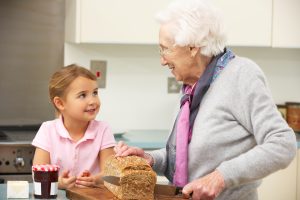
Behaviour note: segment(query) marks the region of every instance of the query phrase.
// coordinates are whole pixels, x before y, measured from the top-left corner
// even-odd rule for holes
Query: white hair
[[[216,55],[224,51],[226,40],[226,36],[222,19],[221,14],[218,10],[211,5],[208,1],[202,0],[178,0],[171,3],[167,9],[158,13],[156,17],[157,21],[161,24],[171,24],[172,27],[171,32],[174,38],[175,44],[179,46],[184,46],[201,47],[201,55],[211,56]]]

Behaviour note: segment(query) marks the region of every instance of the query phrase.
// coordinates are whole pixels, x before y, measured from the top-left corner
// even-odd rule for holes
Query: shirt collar
[[[63,123],[63,118],[61,115],[55,122],[55,126],[58,133],[61,137],[66,138],[70,140],[72,140],[69,133],[65,127]],[[94,120],[91,120],[89,124],[85,133],[83,137],[80,141],[84,141],[90,139],[94,139],[96,137],[96,133],[95,128],[96,125]]]

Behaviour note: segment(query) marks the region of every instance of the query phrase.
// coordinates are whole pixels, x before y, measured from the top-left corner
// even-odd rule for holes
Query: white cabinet
[[[300,7],[300,1],[298,0],[273,0],[273,47],[285,47],[300,48],[300,11],[299,13]]]
[[[158,30],[159,26],[154,17],[158,11],[165,8],[172,0],[116,0],[66,0],[66,41],[78,43],[122,43],[145,44],[158,44]],[[272,3],[272,0],[248,0],[244,1],[236,0],[214,0],[214,3],[221,9],[224,16],[229,38],[229,45],[236,46],[271,46]]]
[[[111,1],[103,0],[67,0],[66,9],[66,41],[80,43],[122,43],[145,44],[158,44],[158,24],[155,20],[155,14],[163,8],[167,6],[172,0],[154,0],[150,1],[146,0],[109,0]]]
[[[78,43],[108,43],[112,44],[116,43],[123,44],[158,44],[158,30],[159,26],[154,17],[156,13],[167,6],[172,0],[125,0],[66,0],[66,41]],[[222,11],[228,35],[228,45],[235,46],[252,46],[300,48],[300,11],[300,0],[295,0],[211,0]]]
[[[155,14],[160,10],[166,7],[172,0],[125,0],[66,0],[66,41],[78,43],[107,43],[150,44],[157,44],[158,40],[158,25],[154,18]],[[228,44],[232,46],[254,46],[300,48],[300,11],[300,0],[233,0],[213,0],[212,2],[221,9],[227,30],[228,36]]]
[[[224,19],[227,30],[228,36],[228,44],[234,46],[271,46],[272,28],[272,0],[213,0],[214,4],[221,9]]]
[[[297,196],[297,161],[297,155],[295,158],[289,166],[285,169],[276,172],[270,175],[263,179],[263,181],[261,185],[258,189],[259,200],[296,200]],[[300,183],[299,181],[298,184]]]

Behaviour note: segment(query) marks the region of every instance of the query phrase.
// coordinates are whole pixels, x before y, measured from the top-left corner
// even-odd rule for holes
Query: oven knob
[[[16,168],[20,168],[24,167],[25,163],[23,158],[18,157],[18,158],[15,159],[15,166]]]

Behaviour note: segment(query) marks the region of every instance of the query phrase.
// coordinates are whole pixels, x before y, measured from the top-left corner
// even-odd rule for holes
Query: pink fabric
[[[42,149],[50,153],[51,164],[55,164],[61,166],[60,173],[66,170],[70,170],[70,175],[78,176],[85,170],[89,170],[93,174],[100,173],[98,155],[101,150],[104,149],[115,146],[115,140],[111,130],[107,123],[100,121],[95,120],[91,121],[87,129],[83,138],[77,142],[73,142],[68,132],[64,126],[61,118],[51,121],[44,122],[41,126],[39,130],[32,143],[33,145]]]
[[[189,121],[190,109],[190,100],[187,100],[182,106],[181,108],[180,115],[178,118],[176,130],[176,162],[175,171],[173,179],[173,183],[177,186],[178,186],[182,187],[188,183],[188,147],[190,131]],[[191,94],[192,92],[192,87],[187,86],[185,90],[186,95],[187,94]]]

